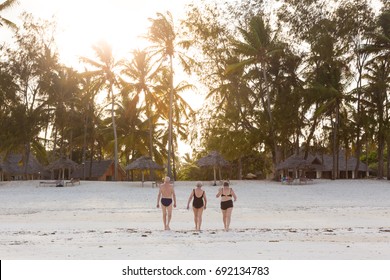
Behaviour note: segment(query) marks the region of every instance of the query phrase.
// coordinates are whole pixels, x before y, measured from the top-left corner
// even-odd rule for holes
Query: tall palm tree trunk
[[[271,109],[271,98],[268,84],[267,73],[267,66],[265,62],[263,60],[262,65],[262,70],[265,87],[265,92],[267,96],[267,111],[269,118],[270,128],[270,132],[272,140],[272,146],[273,144],[272,151],[272,156],[274,171],[274,179],[278,178],[278,175],[276,170],[278,149],[275,135],[275,131],[274,126],[273,117]]]
[[[115,118],[115,102],[112,87],[111,85],[110,90],[112,102],[111,112],[112,116],[112,122],[114,134],[114,176],[113,181],[116,181],[118,178],[118,147],[117,132]]]
[[[173,83],[173,58],[171,54],[170,57],[170,88],[171,86],[169,97],[169,116],[168,135],[168,160],[167,158],[168,163],[167,168],[169,178],[170,177],[172,177],[171,161],[172,153],[172,125],[173,105],[173,90],[174,92]]]
[[[151,112],[150,105],[148,105],[148,115],[149,133],[149,155],[152,160],[153,160],[153,131],[154,131],[153,127],[153,123],[151,119]],[[152,168],[150,171],[150,176],[152,181],[154,181],[155,175],[154,171]]]
[[[87,138],[87,134],[88,118],[88,114],[86,114],[84,121],[84,127],[83,144],[83,152],[82,156],[83,174],[83,180],[85,180],[86,176],[86,154]]]

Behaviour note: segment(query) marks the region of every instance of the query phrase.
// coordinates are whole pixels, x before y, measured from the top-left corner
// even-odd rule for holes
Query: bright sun
[[[154,16],[155,14],[152,9],[149,13],[144,5],[136,4],[140,1],[113,1],[109,2],[105,1],[79,1],[76,10],[73,5],[68,5],[63,7],[64,9],[57,12],[57,19],[59,23],[59,33],[58,42],[64,62],[71,60],[72,65],[77,62],[79,56],[89,56],[93,55],[91,46],[102,40],[107,41],[113,48],[114,56],[118,58],[125,55],[135,48],[142,48],[144,40],[140,36],[145,35],[149,24],[148,18]]]

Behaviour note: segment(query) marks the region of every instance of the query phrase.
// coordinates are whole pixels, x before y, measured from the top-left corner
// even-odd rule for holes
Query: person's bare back
[[[162,205],[162,210],[164,227],[165,231],[170,229],[169,224],[171,219],[172,213],[172,201],[173,203],[173,207],[176,207],[176,196],[174,190],[174,188],[172,184],[170,184],[170,178],[165,176],[164,183],[160,185],[159,189],[159,193],[157,199],[157,208],[161,207],[160,206],[160,201]]]
[[[172,198],[174,191],[173,189],[173,185],[168,182],[164,182],[164,183],[160,185],[160,187],[161,193],[163,198]]]

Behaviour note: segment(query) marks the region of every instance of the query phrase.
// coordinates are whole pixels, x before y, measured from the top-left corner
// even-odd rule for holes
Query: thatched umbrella
[[[128,165],[127,165],[125,169],[128,170],[141,170],[142,176],[142,188],[144,184],[144,171],[147,170],[152,170],[163,169],[163,167],[159,165],[155,162],[148,156],[142,156],[134,161]]]
[[[59,159],[55,161],[50,163],[46,168],[46,169],[51,171],[56,170],[62,170],[62,180],[64,180],[65,175],[65,169],[74,169],[78,167],[78,164],[70,159],[66,158],[59,158]]]
[[[198,160],[197,163],[200,167],[206,167],[211,166],[213,167],[214,175],[214,185],[216,185],[216,170],[217,166],[218,168],[229,165],[229,162],[224,159],[218,152],[214,151],[211,152],[211,153],[204,157]]]

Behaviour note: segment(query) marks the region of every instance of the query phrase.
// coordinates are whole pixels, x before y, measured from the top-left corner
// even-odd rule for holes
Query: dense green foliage
[[[55,23],[37,20],[32,15],[24,14],[23,26],[16,27],[14,45],[1,44],[0,55],[0,153],[19,152],[27,157],[31,152],[45,163],[64,156],[81,163],[90,159],[115,158],[115,162],[124,166],[142,155],[149,155],[158,163],[167,167],[169,173],[181,180],[203,180],[211,177],[212,169],[198,167],[195,161],[215,149],[233,164],[221,171],[222,178],[239,179],[249,172],[263,178],[272,173],[279,162],[302,149],[306,153],[319,151],[336,155],[341,148],[377,167],[377,177],[390,176],[390,114],[390,6],[384,0],[380,9],[376,9],[369,0],[324,1],[320,0],[280,0],[278,7],[270,7],[267,1],[246,0],[234,2],[198,1],[187,7],[187,13],[176,29],[171,14],[157,14],[145,32],[150,44],[145,50],[132,50],[132,59],[113,58],[111,47],[104,42],[94,45],[95,56],[81,59],[86,71],[79,72],[60,63],[55,45]],[[178,139],[190,141],[193,148],[193,157],[177,158]],[[196,97],[197,90],[207,96],[200,111],[194,112],[186,101]],[[175,74],[182,71],[196,75],[199,81],[196,87],[185,81],[175,81]],[[0,16],[0,28],[14,25]],[[338,171],[334,163],[333,177],[338,179]],[[185,99],[185,94],[194,96]],[[108,97],[102,102],[102,95]]]

